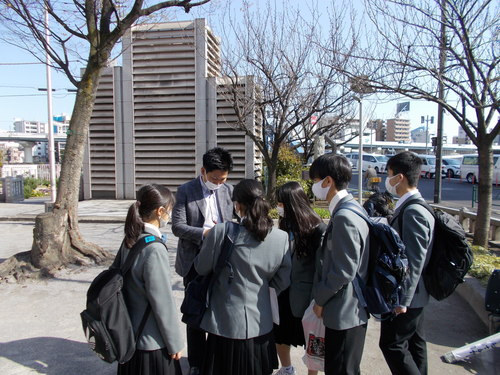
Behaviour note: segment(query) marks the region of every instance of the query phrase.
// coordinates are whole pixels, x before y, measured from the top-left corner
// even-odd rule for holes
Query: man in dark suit
[[[176,257],[175,270],[183,279],[184,287],[198,275],[193,265],[194,259],[199,252],[204,239],[207,234],[214,225],[221,222],[230,221],[233,217],[232,186],[226,183],[227,177],[233,166],[232,156],[226,149],[216,147],[206,152],[203,156],[203,163],[200,176],[180,186],[177,191],[175,204],[172,215],[172,233],[179,238]],[[205,348],[205,332],[187,325],[188,360],[190,365],[190,375],[197,375],[201,367]]]
[[[424,200],[417,188],[422,162],[420,158],[411,152],[402,152],[390,158],[387,163],[387,176],[385,184],[388,192],[399,197],[391,224],[400,235],[405,246],[410,272],[404,286],[400,304],[394,311],[396,316],[381,323],[381,332],[379,345],[393,374],[406,374],[410,375],[427,374],[427,358],[426,343],[423,330],[424,314],[423,310],[430,298],[421,276],[429,260],[433,242],[433,236],[435,220],[426,208],[416,203]]]
[[[314,182],[312,190],[318,199],[328,201],[332,216],[326,230],[322,248],[322,264],[317,271],[316,279],[313,288],[313,297],[315,301],[314,311],[318,317],[322,317],[325,325],[325,374],[359,374],[367,327],[368,313],[357,296],[353,283],[358,273],[366,283],[369,251],[369,228],[365,220],[355,213],[342,207],[346,202],[363,212],[363,209],[346,190],[352,176],[351,165],[344,156],[328,154],[317,158],[311,166],[309,173]]]

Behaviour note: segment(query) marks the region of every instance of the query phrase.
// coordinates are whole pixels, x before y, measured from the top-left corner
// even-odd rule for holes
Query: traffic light
[[[431,138],[432,144],[433,147],[437,146],[437,137],[433,137]]]

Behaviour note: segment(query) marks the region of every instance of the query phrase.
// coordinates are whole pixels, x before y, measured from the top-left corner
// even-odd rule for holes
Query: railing
[[[475,228],[477,213],[468,211],[464,208],[459,209],[450,208],[434,204],[430,205],[441,210],[455,217],[460,223],[468,234],[473,236]],[[500,219],[490,218],[490,241],[500,241]]]

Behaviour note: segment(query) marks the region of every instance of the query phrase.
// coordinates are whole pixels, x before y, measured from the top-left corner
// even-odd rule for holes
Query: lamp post
[[[48,118],[48,140],[49,162],[50,177],[51,191],[51,203],[54,203],[56,199],[56,181],[55,164],[54,141],[54,134],[52,114],[52,95],[51,74],[50,65],[51,59],[47,50],[46,55],[47,98]],[[47,46],[50,44],[49,25],[49,14],[47,8],[45,10],[45,35]]]
[[[429,123],[429,121],[432,125],[434,121],[434,116],[430,116],[430,118],[427,114],[427,116],[421,116],[421,124],[426,123],[426,136],[425,134],[426,139],[425,154],[428,154],[428,146],[429,132],[428,127]]]
[[[362,97],[353,97],[359,104],[359,141],[358,164],[358,197],[360,205],[364,204],[363,203],[362,198],[362,193],[363,189],[362,180],[363,175],[362,172],[363,150],[362,145],[363,127],[362,116]]]
[[[359,76],[355,77],[349,79],[350,83],[350,87],[352,91],[358,93],[359,97],[354,96],[353,99],[358,101],[360,109],[359,110],[359,140],[358,179],[359,202],[362,206],[363,201],[362,198],[363,195],[362,174],[363,149],[362,144],[363,131],[362,108],[362,98],[364,94],[374,93],[374,89],[370,86],[368,76],[364,75]]]

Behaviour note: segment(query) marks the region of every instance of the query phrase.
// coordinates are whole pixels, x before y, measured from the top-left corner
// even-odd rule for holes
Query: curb
[[[486,288],[482,286],[480,282],[476,279],[470,276],[465,276],[465,282],[457,286],[456,291],[467,303],[485,325],[487,327],[489,327],[489,313],[485,309],[485,300]]]

